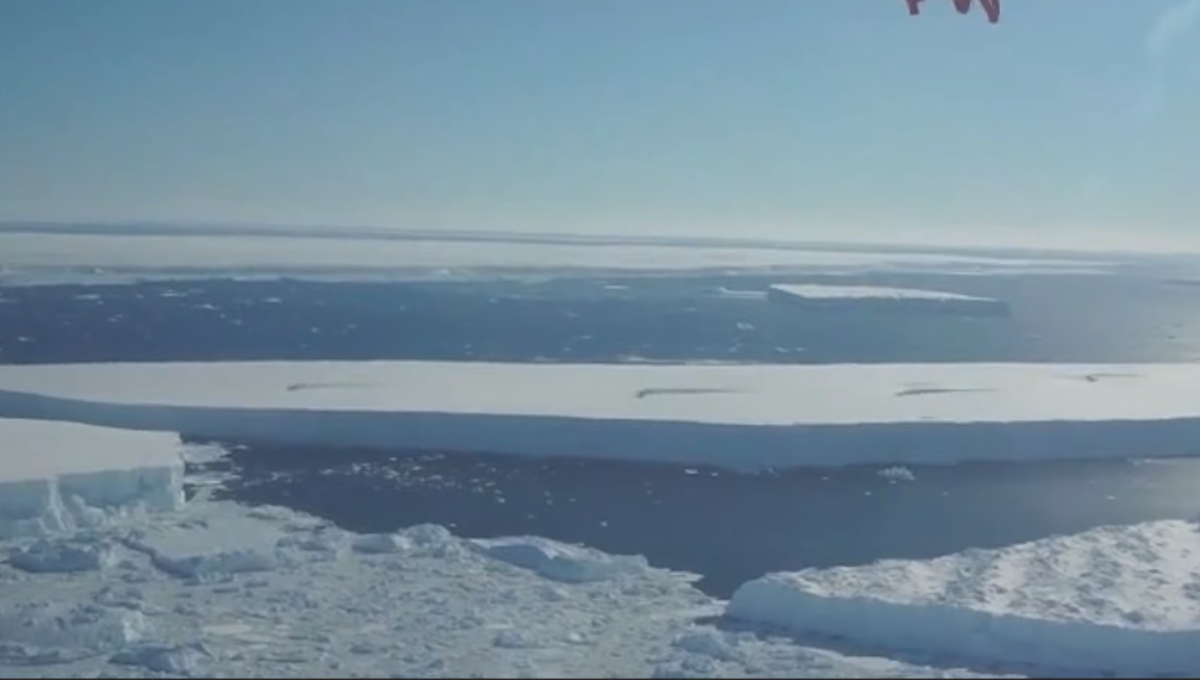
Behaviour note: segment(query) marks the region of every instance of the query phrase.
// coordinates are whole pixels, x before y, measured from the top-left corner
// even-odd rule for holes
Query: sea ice
[[[126,666],[140,666],[152,671],[185,677],[194,675],[209,655],[206,649],[200,644],[182,645],[170,645],[153,644],[134,647],[116,653],[109,659],[111,663]]]
[[[273,570],[280,562],[279,545],[290,533],[275,523],[266,522],[226,505],[215,505],[212,514],[200,523],[185,517],[165,518],[145,529],[139,529],[125,539],[127,546],[149,556],[156,567],[170,575],[195,581],[218,581],[228,579],[230,575]]]
[[[411,547],[411,543],[403,536],[396,534],[365,534],[355,538],[352,543],[353,551],[365,554],[388,554],[404,552]]]
[[[20,570],[33,573],[61,573],[98,570],[113,566],[116,561],[115,553],[111,546],[102,542],[87,540],[70,541],[41,539],[29,545],[21,546],[13,550],[9,556],[9,563]]]
[[[6,665],[34,666],[60,663],[116,650],[142,639],[147,633],[147,622],[140,612],[118,607],[110,608],[87,602],[37,602],[14,605],[16,598],[10,594],[14,586],[6,585],[4,602],[0,609],[0,671]]]
[[[610,555],[588,547],[571,545],[539,537],[525,536],[472,540],[474,545],[492,558],[534,571],[551,580],[575,583],[608,580],[626,574],[644,573],[648,566],[645,557]]]
[[[339,559],[276,560],[268,573],[231,570],[219,582],[182,580],[162,573],[162,556],[217,555],[232,549],[271,555],[286,538],[294,545],[348,544],[377,546],[385,540],[347,533],[309,516],[276,507],[247,508],[226,502],[194,501],[177,513],[143,516],[135,526],[110,526],[96,535],[117,546],[122,564],[112,571],[14,573],[0,565],[0,677],[96,677],[147,673],[215,677],[699,677],[967,677],[962,670],[912,665],[887,659],[850,657],[777,639],[721,631],[694,621],[719,614],[722,604],[702,594],[683,576],[619,557],[620,577],[561,582],[539,575],[534,558],[527,569],[504,566],[483,545],[531,546],[523,555],[554,555],[605,563],[603,554],[542,539],[474,542],[453,536],[443,526],[423,525],[396,532],[397,552],[345,552]],[[10,550],[12,542],[0,540],[0,551]],[[54,540],[78,541],[81,535]]]

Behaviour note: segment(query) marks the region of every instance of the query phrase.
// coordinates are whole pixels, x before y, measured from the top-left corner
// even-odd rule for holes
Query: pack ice
[[[1078,535],[1054,537],[1000,549],[974,550],[926,561],[888,560],[869,565],[771,574],[739,587],[725,611],[729,617],[821,636],[838,636],[868,648],[990,663],[1027,664],[1037,669],[1122,676],[1188,676],[1200,669],[1200,529],[1195,522],[1163,521],[1131,526],[1102,527]]]
[[[181,445],[177,434],[121,430],[80,424],[22,420],[0,419],[0,538],[58,532],[99,525],[114,518],[141,511],[176,511],[183,503]],[[61,561],[85,564],[100,557],[66,549],[56,557],[39,548],[21,558],[29,564]]]

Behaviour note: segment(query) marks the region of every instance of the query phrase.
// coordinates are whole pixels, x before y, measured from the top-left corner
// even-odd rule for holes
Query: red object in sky
[[[998,23],[1000,16],[1000,0],[978,0],[990,23]],[[955,7],[959,13],[964,14],[968,13],[972,4],[972,0],[953,0]],[[925,0],[906,0],[910,15],[914,16],[919,14],[919,5]]]

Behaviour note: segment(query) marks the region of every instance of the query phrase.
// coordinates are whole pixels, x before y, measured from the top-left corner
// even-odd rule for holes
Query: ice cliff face
[[[20,420],[0,420],[0,538],[43,535],[97,527],[134,514],[177,510],[182,507],[184,466],[179,437],[175,434],[125,431],[84,425]]]

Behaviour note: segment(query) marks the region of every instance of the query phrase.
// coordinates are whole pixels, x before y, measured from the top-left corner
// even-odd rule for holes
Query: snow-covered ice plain
[[[457,538],[440,526],[420,525],[394,534],[356,535],[309,516],[278,507],[250,508],[201,498],[171,512],[113,515],[114,520],[85,527],[27,525],[0,544],[0,677],[348,677],[750,677],[963,677],[965,671],[919,666],[881,658],[855,657],[796,644],[788,638],[724,631],[702,620],[720,615],[724,605],[692,588],[693,576],[651,568],[643,560],[530,537],[476,542]],[[81,470],[123,468],[131,481],[160,498],[181,493],[180,475],[144,475],[168,458],[182,461],[177,440],[61,424],[40,424],[43,433],[89,456],[71,456]],[[120,448],[124,436],[158,444],[158,455],[133,457]],[[112,479],[87,478],[100,491],[112,488]]]
[[[786,284],[775,284],[768,289],[768,299],[774,302],[813,309],[869,311],[879,310],[913,312],[929,312],[966,315],[1005,316],[1011,313],[1009,305],[1003,301],[992,298],[929,290],[875,286],[838,286],[815,284],[790,285]]]
[[[743,469],[813,465],[944,463],[963,461],[1193,455],[1200,440],[1200,364],[1067,365],[1041,364],[912,364],[773,366],[541,365],[462,362],[233,362],[225,363],[110,364],[0,367],[0,416],[65,420],[140,429],[182,432],[210,438],[387,448],[399,446],[429,450],[577,456],[708,464]]]

